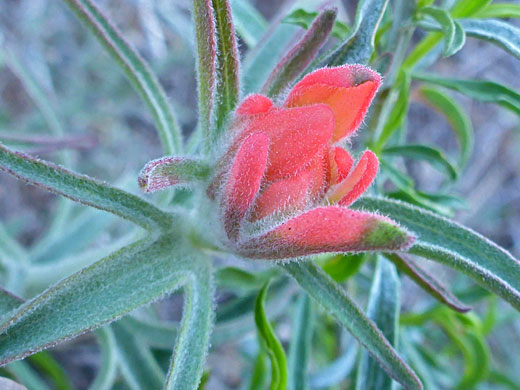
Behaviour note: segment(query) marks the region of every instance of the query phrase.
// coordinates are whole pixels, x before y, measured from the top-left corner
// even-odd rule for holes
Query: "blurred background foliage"
[[[381,124],[367,121],[363,135],[386,131],[412,145],[430,145],[432,149],[384,147],[372,138],[364,140],[382,156],[382,172],[376,185],[382,192],[454,217],[520,257],[520,79],[520,59],[484,40],[468,38],[461,50],[446,58],[446,44],[440,38],[414,68],[415,76],[387,66],[389,59],[398,49],[392,39],[392,20],[397,2],[391,2],[379,28],[371,64],[387,76],[392,88],[382,89],[379,98],[394,94],[388,121]],[[137,192],[137,173],[146,162],[163,154],[150,114],[115,63],[62,2],[39,0],[4,0],[0,6],[0,142]],[[463,303],[474,307],[469,313],[458,313],[438,303],[405,276],[401,276],[400,352],[422,378],[427,389],[520,389],[520,318],[512,307],[469,281],[465,276],[424,260],[420,265],[441,280]],[[164,377],[182,307],[182,298],[176,294],[111,325],[110,331],[102,329],[0,369],[0,373],[35,390],[105,388],[124,389],[154,388]],[[109,248],[118,248],[130,240],[131,225],[110,215],[75,205],[39,189],[29,187],[2,173],[0,179],[0,244],[5,252],[18,251],[2,241],[3,233],[16,237],[36,265],[27,274],[0,267],[3,287],[29,298],[64,276],[98,259]],[[96,2],[137,50],[147,59],[170,98],[186,136],[194,132],[197,112],[190,2],[182,0],[101,0]],[[235,268],[221,268],[217,275],[219,311],[202,388],[210,389],[264,388],[262,382],[269,376],[265,353],[259,352],[253,312],[258,291],[274,272],[262,264],[247,262],[239,267],[262,272],[238,274]],[[354,389],[359,357],[357,343],[334,320],[299,294],[295,284],[279,276],[267,291],[266,311],[280,341],[287,351],[296,326],[313,323],[306,337],[311,338],[309,387],[313,389]],[[268,50],[255,78],[244,79],[244,91],[258,91],[273,64],[302,34],[324,4],[339,6],[339,17],[333,32],[335,39],[347,36],[356,11],[357,1],[231,1],[245,71],[258,64],[250,60]],[[344,256],[324,256],[319,260],[335,280],[340,281],[362,307],[367,307],[376,262],[372,255]],[[520,5],[501,1],[502,8],[481,9],[481,17],[498,17],[519,28]],[[475,94],[456,92],[456,83],[432,78],[488,80],[502,85],[507,90],[481,85]],[[432,25],[411,29],[408,51],[427,38]],[[434,23],[438,14],[431,20],[416,14],[416,22]],[[433,4],[448,10],[454,2],[446,1]],[[376,102],[373,108],[379,119],[383,108]],[[237,265],[231,258],[220,265]],[[420,0],[419,5],[431,5],[432,1]],[[263,312],[257,302],[256,317]]]

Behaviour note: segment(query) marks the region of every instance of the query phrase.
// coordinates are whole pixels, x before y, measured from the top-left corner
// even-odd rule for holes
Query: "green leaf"
[[[383,154],[389,156],[400,156],[414,159],[427,161],[435,168],[449,177],[450,179],[455,180],[458,175],[456,168],[451,164],[443,152],[436,148],[425,145],[415,145],[410,144],[406,145],[388,147],[383,150]]]
[[[268,280],[276,276],[279,272],[277,268],[273,268],[263,271],[258,271],[251,273],[239,268],[233,267],[221,267],[216,272],[215,277],[217,285],[222,288],[243,291],[257,290],[263,287]]]
[[[4,45],[2,45],[2,55],[10,69],[16,74],[24,86],[26,91],[40,111],[48,126],[49,132],[55,137],[64,137],[65,133],[63,126],[58,114],[51,103],[52,97],[44,90],[40,84],[14,52]],[[53,214],[51,223],[49,228],[42,239],[44,239],[63,229],[72,210],[72,203],[64,199],[60,199],[56,213]],[[70,167],[72,164],[70,151],[63,151],[58,154],[57,162]],[[15,140],[17,136],[11,135]]]
[[[64,0],[77,17],[91,30],[99,41],[120,66],[130,81],[147,105],[151,111],[157,127],[164,150],[168,154],[174,154],[182,149],[181,131],[165,93],[157,79],[144,60],[125,40],[117,30],[94,4],[91,0]]]
[[[407,275],[425,291],[440,302],[459,312],[466,312],[471,310],[472,308],[464,304],[435,278],[434,276],[427,272],[406,256],[401,254],[386,254],[385,256],[394,263],[399,270]]]
[[[24,300],[18,297],[6,290],[0,287],[0,318],[6,314],[20,306]]]
[[[418,239],[409,252],[450,266],[461,271],[474,279],[477,283],[499,295],[514,307],[520,310],[520,262],[509,253],[479,234],[454,222],[423,209],[402,202],[376,197],[364,197],[354,204],[352,208],[381,213],[393,219],[401,225],[418,235]]]
[[[258,92],[264,84],[272,70],[287,51],[287,46],[294,38],[294,34],[300,30],[297,27],[285,24],[280,24],[278,19],[274,19],[278,21],[278,25],[272,24],[266,32],[266,35],[262,37],[262,45],[258,45],[255,49],[248,53],[243,63],[242,84],[244,89],[243,93],[246,94]]]
[[[42,390],[51,390],[50,386],[46,383],[28,363],[24,361],[16,361],[18,362],[13,362],[6,367],[16,380],[27,387],[27,389],[24,386],[23,388],[17,387],[8,390],[29,390],[35,389]],[[3,383],[0,376],[0,385],[5,385],[5,380]],[[7,384],[12,385],[12,381]]]
[[[420,8],[420,13],[431,17],[437,21],[441,25],[444,37],[444,50],[443,54],[447,57],[452,55],[459,51],[463,46],[465,42],[465,32],[457,22],[455,22],[447,11],[440,8],[431,7]]]
[[[117,372],[117,359],[115,339],[114,335],[110,327],[106,326],[97,330],[95,333],[101,352],[101,360],[99,369],[94,380],[89,387],[89,390],[111,390],[115,381]]]
[[[158,389],[162,388],[165,376],[150,350],[138,339],[124,327],[118,323],[111,324],[113,332],[119,367],[123,378],[132,390],[151,389]]]
[[[298,8],[283,18],[282,22],[284,23],[297,25],[306,29],[309,29],[314,20],[318,16],[318,12],[309,12],[301,8]],[[336,19],[332,28],[331,35],[339,39],[346,39],[351,29],[344,23]]]
[[[375,142],[373,150],[378,154],[396,130],[402,126],[405,122],[407,115],[410,99],[411,78],[408,72],[403,71],[398,74],[396,82],[392,87],[387,98],[387,107],[390,112],[385,115],[381,114],[380,121],[377,127],[374,131]]]
[[[0,144],[0,168],[22,180],[29,183],[66,197],[83,204],[110,212],[116,215],[129,220],[149,230],[162,229],[166,230],[171,228],[172,216],[138,197],[88,177],[74,173],[54,164],[40,160],[18,152],[11,151]]]
[[[336,19],[337,9],[326,9],[319,14],[314,21],[305,35],[302,37],[279,63],[270,75],[262,90],[267,96],[276,97],[294,81],[305,69],[312,61],[328,38]]]
[[[292,333],[289,352],[288,373],[288,389],[293,390],[305,390],[309,389],[308,380],[307,368],[312,348],[312,342],[313,324],[314,320],[312,303],[307,294],[302,293],[297,302],[295,315],[292,324]]]
[[[491,81],[459,79],[438,77],[433,75],[418,73],[413,73],[412,76],[415,79],[425,81],[451,89],[455,90],[473,99],[486,102],[492,102],[500,105],[510,110],[520,116],[520,93],[505,86]]]
[[[338,282],[342,282],[346,280],[357,273],[360,268],[364,262],[366,258],[366,253],[360,253],[358,254],[338,254],[331,257],[328,256],[327,261],[323,264],[322,268],[334,281]]]
[[[238,34],[249,48],[252,49],[257,45],[259,38],[263,36],[268,23],[260,12],[258,12],[254,6],[247,0],[231,0],[231,10],[234,23]]]
[[[472,17],[479,18],[520,18],[520,5],[516,4],[508,3],[493,3],[475,13]]]
[[[217,48],[214,13],[212,6],[212,0],[192,0],[193,8],[192,12],[195,29],[195,36],[197,44],[197,49],[196,66],[198,86],[199,120],[199,127],[206,145],[206,152],[210,150],[210,146],[215,139],[212,133],[213,119],[213,113],[215,100],[217,55]]]
[[[358,4],[354,26],[352,29],[352,33],[348,39],[329,55],[323,61],[322,65],[335,66],[351,63],[358,63],[363,64],[368,61],[374,49],[374,41],[377,30],[389,0],[361,0]]]
[[[217,76],[216,101],[216,138],[224,131],[223,126],[229,114],[234,110],[239,98],[240,89],[239,82],[239,56],[229,1],[227,0],[212,0],[215,17],[217,37],[217,65],[216,72]]]
[[[173,185],[184,185],[199,181],[203,181],[208,178],[212,171],[212,167],[203,160],[189,157],[183,157],[167,156],[148,162],[141,171],[138,178],[138,182],[141,189],[146,192],[153,192],[164,189]]]
[[[435,88],[422,86],[420,90],[421,95],[426,99],[426,101],[446,117],[457,137],[460,147],[460,154],[458,164],[459,168],[462,168],[467,162],[472,152],[474,139],[473,128],[470,118],[459,104],[449,96]]]
[[[380,159],[381,170],[392,182],[400,191],[389,193],[391,194],[387,194],[393,198],[402,199],[410,203],[415,204],[445,216],[454,216],[451,207],[445,205],[435,199],[430,199],[430,198],[414,188],[415,184],[412,178],[394,167],[383,159]]]
[[[72,389],[72,385],[68,376],[65,371],[59,363],[55,360],[51,354],[45,351],[43,351],[31,356],[27,359],[38,371],[38,372],[46,377],[48,381],[54,384],[53,388],[57,390],[67,390]]]
[[[470,36],[489,41],[502,48],[516,57],[520,59],[520,29],[508,23],[498,20],[490,20],[464,19],[459,21],[466,33]]]
[[[257,356],[255,360],[249,388],[251,390],[263,389],[266,388],[269,374],[268,373],[268,369],[266,359],[266,353],[261,347],[258,352]]]
[[[287,366],[285,352],[272,327],[268,320],[265,312],[264,303],[269,285],[269,283],[266,283],[259,293],[255,303],[255,321],[259,338],[261,341],[262,347],[267,351],[271,364],[271,379],[270,390],[286,390],[287,384]]]
[[[398,335],[399,329],[398,325],[399,321],[400,301],[400,282],[396,271],[394,265],[384,258],[379,256],[377,263],[376,269],[370,293],[367,311],[368,318],[371,319],[394,348],[397,348]],[[359,364],[356,377],[356,390],[391,390],[393,381],[382,368],[378,365],[376,360],[363,351]]]
[[[213,304],[214,288],[211,261],[208,257],[198,258],[198,263],[190,273],[184,289],[184,301],[183,316],[177,338],[176,345],[172,358],[164,389],[169,390],[183,389],[188,390],[196,390],[200,384],[204,368],[204,363],[209,347],[211,330],[213,323]]]
[[[502,48],[511,54],[520,59],[520,29],[503,21],[490,19],[483,20],[479,19],[460,19],[458,21],[465,33],[469,36],[488,41]],[[427,23],[420,23],[424,28],[436,31],[439,30],[438,25]],[[444,29],[444,25],[440,27]]]
[[[199,257],[183,247],[174,236],[168,235],[154,240],[146,238],[116,252],[60,282],[24,304],[2,319],[0,327],[0,364],[5,364],[13,360],[19,359],[91,330],[111,321],[180,287],[196,274],[207,260]]]
[[[395,350],[376,326],[345,293],[338,284],[331,279],[318,267],[310,261],[303,262],[292,262],[284,264],[283,267],[300,285],[311,297],[331,314],[344,326],[379,363],[389,375],[402,385],[406,389],[422,389],[422,386],[414,373],[399,356]]]
[[[455,3],[450,12],[454,18],[461,18],[470,17],[477,13],[481,10],[486,8],[492,0],[460,0]]]

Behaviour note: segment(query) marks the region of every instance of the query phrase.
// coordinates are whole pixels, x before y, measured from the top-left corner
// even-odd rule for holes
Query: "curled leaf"
[[[141,189],[148,193],[157,191],[176,184],[188,184],[195,181],[200,181],[206,179],[209,175],[211,171],[210,166],[201,160],[185,157],[181,157],[167,156],[150,162],[143,168],[138,178],[138,182]]]

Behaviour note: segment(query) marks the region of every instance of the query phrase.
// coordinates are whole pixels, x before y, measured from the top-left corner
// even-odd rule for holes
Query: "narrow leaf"
[[[385,256],[394,263],[399,270],[407,275],[429,294],[440,302],[448,306],[457,311],[462,313],[470,311],[472,308],[463,303],[445,287],[432,275],[420,267],[409,258],[402,254],[386,254]]]
[[[459,19],[458,21],[465,33],[469,36],[488,41],[502,48],[511,54],[520,59],[520,29],[508,23],[499,20],[487,19],[483,20],[479,19]],[[421,23],[422,26],[428,29],[436,31],[440,29],[438,25],[427,23]]]
[[[157,79],[144,60],[125,40],[118,31],[101,12],[91,0],[64,0],[77,17],[91,30],[99,41],[122,68],[129,80],[145,102],[153,115],[164,150],[168,154],[173,154],[180,151],[182,147],[181,132],[165,93]]]
[[[467,162],[472,152],[474,139],[473,128],[470,118],[461,106],[453,99],[438,89],[422,86],[420,92],[423,98],[436,109],[445,116],[455,133],[457,137],[460,147],[460,154],[458,164],[459,168],[462,168]]]
[[[147,193],[157,191],[178,184],[183,185],[190,184],[196,181],[204,181],[211,173],[211,167],[202,160],[188,157],[183,157],[167,156],[150,162],[143,168],[138,178],[138,182],[141,189]]]
[[[12,310],[18,307],[23,303],[23,299],[18,297],[6,290],[0,287],[0,318]]]
[[[478,18],[520,18],[520,5],[516,4],[504,3],[493,3],[482,9],[472,16]]]
[[[306,293],[302,293],[299,298],[296,307],[296,314],[294,317],[292,327],[292,334],[289,351],[288,374],[288,389],[293,390],[306,390],[309,388],[308,383],[308,377],[307,368],[312,348],[313,318],[313,310],[311,301]]]
[[[153,230],[158,228],[165,229],[171,228],[172,216],[138,197],[88,177],[72,172],[52,163],[40,160],[18,152],[11,151],[0,144],[0,168],[26,182],[64,196],[77,202],[109,212],[131,221],[147,229]]]
[[[505,86],[491,81],[446,78],[420,73],[415,73],[411,76],[418,80],[426,81],[435,84],[451,89],[455,90],[473,99],[488,102],[492,102],[500,105],[519,115],[520,115],[520,93]]]
[[[422,389],[422,385],[414,373],[400,357],[378,328],[344,292],[339,285],[334,282],[318,267],[310,261],[304,262],[291,262],[283,265],[289,274],[299,283],[302,288],[340,322],[361,344],[392,378],[398,382],[406,389]]]
[[[365,64],[373,53],[375,35],[389,0],[364,0],[359,2],[354,26],[351,36],[333,52],[325,58],[322,65],[335,66],[351,63]]]
[[[436,148],[425,145],[415,145],[409,144],[407,145],[403,145],[388,147],[383,150],[383,155],[407,157],[418,160],[423,160],[428,162],[435,168],[453,180],[457,178],[458,174],[457,170],[449,161],[443,152]]]
[[[278,64],[269,77],[261,92],[271,97],[277,96],[295,80],[312,61],[329,36],[333,28],[337,13],[337,9],[328,9],[321,12],[317,17],[306,33],[301,39]]]
[[[284,350],[280,342],[277,338],[271,325],[266,316],[264,305],[269,283],[266,283],[258,295],[255,304],[255,322],[257,327],[257,331],[263,347],[267,352],[271,362],[271,381],[270,390],[285,390],[287,386],[287,364]]]
[[[217,65],[216,72],[217,76],[216,103],[216,129],[217,133],[221,133],[224,129],[222,127],[226,120],[229,113],[234,110],[239,98],[240,87],[239,84],[239,56],[229,1],[227,0],[212,0],[216,24],[216,30],[218,38],[217,45]]]
[[[114,340],[118,358],[118,365],[125,381],[132,390],[151,389],[160,389],[164,381],[164,374],[158,364],[148,347],[144,345],[131,333],[120,324],[115,323],[110,326],[113,330]]]
[[[520,310],[520,262],[509,253],[479,234],[454,222],[423,209],[402,202],[376,197],[365,197],[354,203],[353,208],[380,213],[386,215],[418,235],[418,240],[408,252],[446,264],[465,273],[484,287],[494,292],[510,303],[514,307]]]
[[[466,33],[470,36],[489,41],[502,48],[516,57],[520,59],[520,29],[508,23],[498,20],[486,20],[467,19],[459,21]]]
[[[204,258],[196,258],[197,262],[190,273],[184,289],[184,304],[182,320],[165,385],[165,390],[197,390],[203,376],[204,363],[210,343],[210,335],[214,317],[213,310],[213,301],[214,289],[212,275],[211,259]]]
[[[210,138],[213,124],[213,116],[216,82],[216,64],[217,48],[215,24],[213,9],[211,0],[193,0],[193,23],[195,30],[195,36],[197,44],[197,65],[196,65],[198,84],[199,110],[199,126],[206,144],[207,149],[212,141]]]
[[[371,319],[394,348],[397,348],[399,315],[400,307],[400,282],[396,271],[394,265],[383,257],[379,257],[370,293],[367,311],[367,316]],[[393,380],[381,369],[376,360],[363,351],[359,364],[356,379],[356,390],[391,390]]]
[[[247,0],[231,0],[231,11],[236,30],[238,34],[249,48],[252,49],[256,46],[260,37],[262,37],[268,24],[262,14]]]
[[[2,320],[0,327],[0,365],[5,364],[13,360],[19,359],[91,330],[111,321],[180,287],[190,276],[198,271],[200,260],[189,251],[180,246],[174,236],[170,235],[152,241],[147,238],[120,250],[58,283],[24,304]]]
[[[97,330],[95,333],[101,352],[101,360],[99,369],[94,380],[89,387],[89,390],[111,390],[115,381],[117,372],[117,362],[115,340],[113,333],[110,327],[106,326]]]
[[[295,10],[283,18],[282,22],[284,23],[297,25],[306,29],[310,28],[313,22],[318,15],[318,12],[309,12],[301,8]],[[350,32],[350,28],[344,23],[336,19],[332,28],[331,35],[339,39],[343,40],[347,38]]]
[[[444,36],[444,56],[448,57],[454,54],[462,48],[465,42],[465,33],[457,21],[456,23],[447,11],[440,8],[431,7],[420,8],[420,13],[427,15],[433,18],[441,25]]]

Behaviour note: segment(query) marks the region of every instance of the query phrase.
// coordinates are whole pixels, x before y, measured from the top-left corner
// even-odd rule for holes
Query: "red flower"
[[[211,185],[211,193],[220,195],[223,223],[229,240],[238,252],[248,257],[265,258],[284,258],[331,251],[397,250],[407,247],[413,239],[390,220],[381,216],[347,209],[371,184],[378,170],[378,158],[370,151],[365,151],[355,166],[351,154],[336,144],[351,136],[360,125],[381,82],[380,76],[366,67],[358,65],[348,65],[340,67],[320,69],[308,75],[295,85],[281,106],[277,106],[267,97],[255,94],[246,98],[237,110],[231,131],[233,140],[222,162],[223,169]],[[262,233],[250,233],[260,229]]]
[[[389,219],[378,215],[347,209],[369,187],[378,172],[378,159],[372,151],[366,150],[355,164],[351,154],[339,145],[353,134],[360,125],[381,82],[380,75],[361,65],[346,65],[341,67],[320,69],[306,76],[292,88],[284,102],[277,106],[267,97],[256,94],[248,96],[237,109],[230,128],[230,145],[217,166],[217,172],[207,190],[208,195],[217,203],[225,233],[226,244],[242,255],[253,258],[286,258],[324,252],[343,252],[377,250],[400,250],[408,247],[414,239]],[[200,181],[205,183],[213,168],[195,158],[183,157],[166,157],[149,163],[142,171],[139,182],[144,191],[155,191],[169,185]]]

